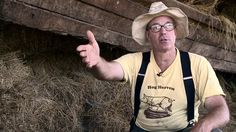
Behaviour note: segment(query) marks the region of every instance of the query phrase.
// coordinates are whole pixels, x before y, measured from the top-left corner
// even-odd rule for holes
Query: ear
[[[149,34],[149,33],[146,29],[145,34],[145,36],[148,41],[150,41]]]

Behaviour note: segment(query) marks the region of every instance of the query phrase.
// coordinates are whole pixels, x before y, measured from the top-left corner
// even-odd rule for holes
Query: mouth
[[[165,38],[161,38],[160,41],[161,42],[167,42],[169,40]]]

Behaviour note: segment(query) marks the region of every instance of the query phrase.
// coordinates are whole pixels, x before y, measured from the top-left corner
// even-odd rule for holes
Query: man
[[[181,68],[181,53],[175,46],[176,39],[180,39],[186,37],[188,34],[188,20],[186,15],[179,8],[171,7],[167,7],[161,2],[153,2],[148,13],[138,16],[134,21],[132,27],[132,35],[134,40],[141,45],[150,45],[152,49],[150,52],[150,62],[148,63],[145,75],[139,74],[139,70],[142,64],[142,53],[134,53],[125,55],[116,60],[109,62],[100,57],[99,52],[99,47],[92,32],[88,30],[87,35],[90,42],[86,45],[81,45],[77,47],[77,51],[79,52],[83,62],[94,71],[94,75],[99,79],[125,81],[130,83],[132,88],[132,94],[133,108],[136,109],[135,101],[137,97],[135,93],[137,76],[145,76],[142,82],[140,93],[138,99],[140,103],[138,105],[138,111],[134,118],[133,123],[131,127],[131,131],[186,131],[190,128],[186,127],[191,125],[191,132],[209,132],[226,125],[229,120],[229,112],[228,107],[224,98],[225,95],[219,83],[214,71],[207,60],[203,57],[192,53],[188,53],[190,59],[192,76],[186,78],[192,80],[193,80],[195,93],[192,105],[194,108],[193,116],[191,122],[188,118],[188,113],[187,106],[192,104],[188,104],[185,90],[186,88],[183,79],[183,71]],[[198,108],[201,102],[208,112],[203,118],[198,120]],[[194,120],[195,125],[191,124]]]

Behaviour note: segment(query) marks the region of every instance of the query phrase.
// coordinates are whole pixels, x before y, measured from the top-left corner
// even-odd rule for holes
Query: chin
[[[173,49],[172,45],[170,48],[170,46],[167,46],[163,47],[156,47],[156,50],[160,52],[165,52],[173,50]],[[174,49],[175,49],[175,48],[174,47]]]

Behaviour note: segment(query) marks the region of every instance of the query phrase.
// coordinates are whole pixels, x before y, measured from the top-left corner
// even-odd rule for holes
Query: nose
[[[165,34],[167,32],[163,26],[162,28],[161,26],[160,33]]]

